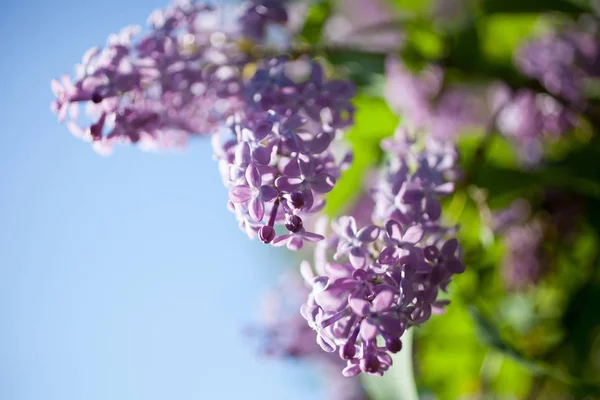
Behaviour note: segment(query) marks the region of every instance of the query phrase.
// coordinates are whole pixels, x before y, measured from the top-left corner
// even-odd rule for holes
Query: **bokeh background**
[[[167,5],[164,0],[38,1],[3,3],[0,16],[0,72],[4,78],[0,98],[2,125],[0,150],[0,400],[139,399],[327,399],[321,373],[302,361],[282,362],[261,356],[260,343],[244,328],[256,326],[261,296],[299,261],[283,251],[248,241],[225,206],[227,199],[208,140],[192,140],[185,150],[155,154],[122,145],[108,159],[94,154],[89,145],[72,138],[47,107],[53,98],[49,81],[69,70],[87,48],[104,43],[107,35],[129,24],[143,24],[150,11]],[[445,315],[435,317],[414,332],[416,377],[422,399],[600,399],[600,188],[599,93],[600,62],[593,64],[584,88],[585,108],[572,107],[578,118],[555,138],[538,128],[541,111],[530,101],[493,127],[463,124],[464,110],[452,106],[475,98],[478,113],[491,87],[502,81],[514,94],[521,90],[565,100],[517,67],[524,44],[573,26],[590,30],[589,50],[599,61],[598,5],[586,0],[427,0],[347,0],[315,2],[299,35],[306,46],[319,44],[330,74],[353,78],[358,87],[356,124],[347,136],[355,151],[355,162],[328,198],[327,214],[338,215],[363,193],[363,185],[383,156],[378,141],[392,134],[399,121],[408,119],[383,97],[386,53],[395,52],[405,68],[398,78],[407,89],[400,108],[431,107],[442,128],[452,127],[468,180],[442,205],[448,223],[459,223],[467,271],[455,279],[450,288],[452,303]],[[419,71],[432,63],[444,68],[444,85],[423,104],[411,103],[410,95],[419,94]],[[400,377],[391,369],[382,380],[364,380],[371,399],[398,399]],[[550,50],[535,57],[561,64],[556,52]],[[448,93],[459,93],[458,101],[441,102]]]

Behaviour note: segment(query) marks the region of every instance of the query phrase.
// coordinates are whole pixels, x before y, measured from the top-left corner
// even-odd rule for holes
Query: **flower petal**
[[[391,246],[384,248],[380,253],[378,260],[379,263],[389,265],[393,263],[397,260],[396,252],[396,248],[394,246]]]
[[[380,229],[378,226],[373,225],[369,225],[364,227],[358,231],[356,236],[359,241],[363,243],[369,243],[373,242],[379,237]]]
[[[336,181],[331,175],[324,173],[320,173],[322,174],[318,174],[310,179],[310,187],[318,193],[327,193],[331,191],[335,185]]]
[[[268,202],[269,202],[274,199],[278,196],[278,192],[275,188],[271,186],[264,185],[260,187],[260,197],[263,201]]]
[[[387,233],[390,238],[396,241],[398,241],[402,240],[403,236],[403,230],[401,225],[398,221],[394,219],[391,219],[387,221],[385,225],[385,229]]]
[[[441,252],[446,257],[454,255],[458,247],[458,242],[456,238],[452,238],[447,241],[446,241],[442,247]]]
[[[379,326],[387,333],[394,336],[401,336],[404,331],[404,327],[400,319],[397,318],[391,314],[385,314],[378,317],[379,322]]]
[[[244,185],[239,185],[230,189],[229,194],[231,201],[238,203],[242,203],[248,201],[253,195],[253,189],[248,186]]]
[[[374,312],[382,312],[388,309],[391,305],[393,301],[394,296],[394,292],[389,289],[384,289],[373,299],[372,303]]]
[[[402,241],[412,244],[416,244],[417,243],[423,238],[424,232],[423,228],[422,227],[418,225],[414,225],[414,226],[409,227],[406,231],[403,236]]]
[[[271,148],[264,146],[258,146],[253,150],[252,151],[252,157],[255,162],[262,165],[267,165],[270,163],[271,157]]]
[[[324,236],[315,233],[304,231],[301,235],[303,239],[312,242],[316,242],[320,241],[324,239]]]
[[[366,262],[366,258],[365,251],[363,248],[358,247],[354,247],[350,252],[349,257],[350,262],[355,268],[359,269],[363,268]]]
[[[352,310],[355,314],[361,317],[365,317],[369,314],[370,308],[370,303],[364,299],[351,297],[348,301],[348,303]]]
[[[292,235],[293,234],[283,234],[285,235],[281,235],[273,239],[274,240],[270,243],[274,246],[278,247],[286,245],[287,241]]]
[[[441,215],[441,205],[438,199],[433,196],[428,196],[426,199],[426,204],[425,208],[427,214],[431,220],[438,220]]]
[[[285,193],[291,193],[295,191],[301,186],[302,180],[299,178],[284,176],[279,176],[275,181],[275,186],[281,191]]]
[[[247,167],[245,174],[246,179],[250,187],[256,188],[260,187],[262,183],[262,179],[260,173],[258,169],[255,165],[251,164]]]
[[[303,241],[301,237],[294,235],[293,235],[287,243],[287,248],[292,251],[296,251],[300,250],[303,246]]]
[[[371,323],[368,319],[364,319],[361,323],[360,328],[360,335],[363,340],[368,341],[373,340],[377,334],[377,327]]]
[[[465,267],[463,263],[461,261],[454,257],[452,257],[444,263],[444,264],[448,270],[449,271],[455,274],[459,274],[464,272],[465,271]]]
[[[257,197],[253,197],[250,201],[248,205],[248,211],[251,218],[256,221],[259,222],[263,219],[265,211],[263,201]]]
[[[247,142],[243,142],[238,145],[235,152],[235,164],[239,166],[244,166],[248,165],[251,161],[251,156],[250,147],[248,143]]]
[[[450,194],[454,191],[455,187],[454,182],[449,182],[439,185],[434,188],[434,192],[439,195],[446,195]]]
[[[423,199],[424,195],[424,194],[421,188],[417,186],[418,187],[411,188],[407,188],[402,195],[401,199],[403,204],[414,204],[419,202]]]
[[[336,347],[335,343],[331,340],[319,334],[317,337],[317,342],[322,349],[326,352],[330,353],[335,351]]]
[[[298,163],[301,174],[301,177],[305,179],[313,176],[314,172],[314,163],[311,159],[305,160],[301,158],[298,158]]]

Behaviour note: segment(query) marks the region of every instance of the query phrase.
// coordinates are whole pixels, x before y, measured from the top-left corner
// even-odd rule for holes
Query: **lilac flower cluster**
[[[547,190],[544,194],[544,199],[541,205],[543,212],[532,213],[530,203],[523,199],[518,199],[512,202],[507,208],[491,214],[490,223],[494,233],[502,237],[505,249],[505,253],[501,266],[502,278],[506,287],[511,290],[521,290],[538,283],[553,266],[556,257],[552,254],[553,249],[562,246],[572,247],[574,240],[577,236],[582,207],[579,199],[564,192],[553,190]]]
[[[313,287],[307,302],[301,308],[302,315],[317,333],[317,342],[327,352],[338,351],[341,358],[347,361],[344,376],[353,376],[363,372],[381,376],[393,362],[390,354],[400,351],[402,346],[401,338],[406,329],[423,323],[435,312],[441,312],[448,301],[438,299],[438,291],[446,290],[453,274],[462,273],[465,267],[460,260],[461,251],[456,239],[451,237],[453,229],[440,225],[441,209],[439,198],[453,192],[454,184],[446,179],[456,175],[456,153],[453,148],[431,140],[421,152],[415,142],[409,139],[404,129],[399,129],[395,138],[384,140],[382,146],[390,157],[373,191],[375,206],[373,224],[358,228],[353,217],[345,216],[332,223],[333,232],[317,246],[315,269],[304,263],[302,269],[303,276]],[[329,248],[334,251],[332,262],[326,255]]]
[[[345,127],[351,124],[353,110],[350,100],[353,95],[353,85],[343,81],[325,79],[321,65],[313,61],[300,60],[295,62],[303,64],[309,75],[303,76],[289,72],[293,63],[283,59],[273,59],[260,64],[254,75],[244,86],[244,108],[228,119],[228,128],[214,137],[213,143],[225,184],[229,189],[229,207],[235,214],[242,228],[251,238],[257,234],[262,242],[278,246],[287,245],[288,249],[295,250],[302,248],[304,241],[316,242],[324,237],[305,230],[303,222],[304,216],[319,211],[324,205],[324,194],[332,190],[343,169],[349,164],[351,157],[349,153],[336,157],[333,143]],[[276,226],[284,227],[288,233],[277,235]]]
[[[538,39],[528,42],[516,53],[515,62],[521,71],[528,76],[536,79],[552,94],[573,104],[578,105],[585,103],[586,79],[600,76],[600,49],[597,39],[593,33],[586,32],[578,28],[576,29],[571,28],[560,32],[552,32]]]
[[[283,57],[256,59],[253,50],[247,51],[248,38],[266,49],[268,25],[287,23],[287,13],[283,0],[247,0],[239,9],[239,19],[231,26],[222,22],[218,8],[184,0],[163,11],[156,11],[150,17],[150,31],[134,44],[135,29],[128,28],[119,35],[110,38],[106,48],[89,50],[78,68],[75,84],[66,76],[52,83],[57,98],[52,105],[61,120],[70,115],[69,127],[74,134],[92,142],[98,151],[109,151],[114,142],[140,143],[147,148],[161,148],[181,144],[189,134],[215,135],[213,142],[225,184],[230,190],[230,209],[237,215],[241,228],[251,236],[258,234],[262,241],[296,250],[302,247],[304,241],[317,241],[323,238],[304,229],[302,216],[318,211],[324,204],[323,194],[331,191],[342,170],[351,161],[349,156],[336,157],[331,146],[344,129],[352,124],[354,87],[350,82],[327,79],[321,64],[305,59],[292,61]],[[86,103],[91,122],[86,128],[77,123],[79,103]],[[289,233],[277,236],[276,225],[284,227]]]
[[[504,89],[503,100],[500,100],[499,111],[496,117],[496,125],[499,131],[516,144],[519,153],[523,161],[530,164],[539,161],[542,155],[544,142],[548,140],[555,140],[571,130],[575,125],[577,121],[576,115],[550,95],[542,93],[536,93],[528,89],[521,89],[512,95],[508,89]]]
[[[522,289],[530,285],[537,283],[541,277],[544,267],[544,261],[540,250],[543,238],[543,233],[541,224],[537,220],[532,220],[531,222],[519,225],[515,225],[508,228],[504,235],[504,240],[506,251],[501,268],[503,281],[508,288],[513,290]]]
[[[149,30],[139,37],[140,27],[127,27],[120,34],[110,36],[105,47],[88,49],[77,68],[74,81],[67,75],[51,83],[56,97],[51,106],[61,122],[68,117],[68,127],[74,135],[92,143],[99,152],[109,152],[115,142],[138,143],[147,148],[162,148],[182,145],[189,135],[208,135],[213,133],[227,117],[240,108],[242,89],[241,70],[250,59],[240,45],[241,39],[249,35],[260,44],[266,24],[286,23],[287,15],[280,0],[251,1],[245,6],[237,23],[229,24],[225,21],[226,14],[215,7],[189,0],[181,0],[166,9],[153,12],[148,19]],[[87,119],[78,117],[81,104],[86,106]]]

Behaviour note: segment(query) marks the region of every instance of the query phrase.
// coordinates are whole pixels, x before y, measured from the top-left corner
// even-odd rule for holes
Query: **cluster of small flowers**
[[[575,110],[581,110],[586,104],[586,90],[588,79],[600,77],[599,50],[595,34],[578,28],[571,28],[563,30],[551,32],[542,37],[526,43],[515,53],[515,64],[523,74],[539,81],[548,93],[538,93],[530,89],[520,89],[513,94],[506,90],[504,105],[497,117],[497,126],[500,132],[516,143],[523,161],[530,164],[538,162],[542,156],[544,139],[556,139],[573,129],[579,120]]]
[[[548,190],[544,193],[544,200],[541,205],[542,212],[532,213],[528,200],[518,199],[514,201],[506,208],[491,215],[490,225],[496,235],[502,238],[505,249],[501,267],[502,279],[507,289],[514,290],[522,290],[538,283],[553,266],[555,257],[550,253],[551,249],[560,246],[571,246],[578,231],[582,208],[581,199],[560,191]]]
[[[282,276],[279,282],[268,292],[264,298],[259,326],[251,328],[249,332],[252,337],[260,340],[260,349],[267,356],[284,359],[288,358],[310,362],[319,368],[322,375],[327,399],[338,400],[363,400],[367,398],[359,379],[346,379],[338,372],[344,367],[344,361],[334,354],[323,352],[315,342],[313,331],[299,313],[298,309],[309,293],[309,288],[297,274],[290,271]]]
[[[189,134],[215,135],[213,142],[225,184],[230,190],[230,208],[237,216],[241,226],[252,238],[257,232],[262,241],[296,250],[302,247],[304,240],[317,241],[321,236],[304,231],[302,215],[317,212],[324,205],[323,194],[331,190],[345,165],[351,160],[348,156],[335,157],[331,144],[353,120],[353,107],[350,102],[355,89],[350,82],[326,79],[321,64],[310,60],[289,60],[283,57],[255,59],[252,46],[261,45],[266,50],[268,26],[287,23],[287,13],[283,0],[248,0],[240,6],[238,19],[231,24],[223,23],[218,9],[189,0],[183,0],[163,11],[156,11],[149,18],[151,30],[134,45],[135,29],[129,28],[109,39],[107,48],[88,51],[78,69],[75,84],[67,77],[51,83],[57,97],[52,106],[61,120],[70,115],[69,127],[74,134],[92,142],[96,150],[107,153],[115,142],[139,143],[147,148],[162,148],[182,144]],[[92,121],[86,128],[77,123],[79,104],[85,102]],[[276,237],[275,224],[284,225],[289,233]]]
[[[470,88],[458,86],[454,87],[444,87],[444,72],[442,68],[436,65],[431,65],[425,68],[419,73],[411,72],[397,57],[389,56],[386,61],[386,79],[385,96],[390,108],[404,118],[413,129],[427,131],[432,137],[442,140],[454,140],[459,132],[469,126],[484,124],[482,117],[486,113],[481,111],[481,102]],[[402,96],[397,95],[402,92]]]
[[[585,96],[586,82],[588,78],[600,76],[600,47],[598,47],[598,41],[593,32],[587,32],[579,28],[571,28],[556,32],[551,32],[540,38],[527,43],[515,54],[515,62],[518,67],[525,75],[537,79],[546,89],[550,93],[574,105],[580,105],[586,102]]]
[[[259,63],[256,73],[244,86],[244,108],[228,119],[227,128],[214,137],[213,143],[216,157],[220,160],[220,169],[230,197],[229,207],[235,214],[240,224],[240,228],[252,238],[257,234],[262,242],[278,246],[287,245],[289,250],[301,249],[304,241],[315,242],[321,240],[323,236],[304,230],[303,216],[319,211],[324,205],[324,194],[332,190],[337,179],[352,159],[349,152],[336,157],[332,143],[352,121],[353,108],[350,102],[354,92],[353,85],[343,81],[325,79],[321,65],[314,61],[300,60],[293,62],[278,58]],[[276,226],[284,226],[288,233],[276,236]],[[299,69],[305,73],[292,73]]]
[[[574,127],[577,121],[576,115],[553,97],[545,93],[537,93],[529,89],[520,89],[513,95],[508,87],[497,91],[498,111],[495,123],[497,128],[503,135],[516,144],[519,155],[525,164],[532,164],[537,162],[541,159],[543,152],[543,145],[546,139],[555,140],[559,138]]]
[[[92,143],[95,149],[102,153],[109,152],[115,142],[136,143],[150,149],[182,145],[190,134],[211,135],[227,116],[239,108],[242,86],[240,69],[250,60],[240,44],[247,36],[259,43],[264,37],[267,24],[286,23],[287,16],[281,0],[252,0],[244,4],[238,22],[228,23],[225,19],[229,14],[212,6],[190,0],[181,0],[164,10],[157,10],[150,15],[148,32],[139,37],[140,27],[127,27],[118,34],[110,36],[104,49],[94,48],[87,51],[77,68],[74,81],[67,75],[51,82],[56,98],[51,107],[62,121],[69,116],[68,127],[74,135]],[[81,121],[78,110],[81,104],[86,104],[87,120]]]
[[[382,376],[392,363],[390,353],[400,352],[402,345],[401,338],[406,329],[424,322],[435,312],[441,312],[448,301],[438,299],[438,291],[446,290],[453,274],[462,273],[464,269],[457,240],[451,237],[454,229],[440,225],[441,208],[439,198],[454,191],[454,183],[446,180],[456,176],[456,153],[450,146],[431,140],[419,151],[418,144],[409,138],[404,129],[400,128],[394,138],[385,140],[381,145],[390,157],[373,191],[375,206],[372,221],[376,223],[359,229],[353,217],[345,216],[332,223],[333,232],[327,236],[328,240],[318,243],[314,272],[306,261],[302,264],[301,271],[306,281],[311,283],[312,291],[307,301],[301,308],[302,315],[317,333],[317,342],[327,352],[339,351],[339,356],[347,362],[343,376],[353,376],[363,372]],[[328,249],[335,250],[332,262],[327,255]]]

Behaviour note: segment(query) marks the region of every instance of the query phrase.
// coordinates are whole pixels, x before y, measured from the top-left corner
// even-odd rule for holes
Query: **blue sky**
[[[256,318],[260,293],[276,280],[278,271],[290,265],[283,252],[247,240],[225,207],[227,193],[221,183],[208,141],[199,141],[181,154],[148,154],[132,148],[120,148],[108,159],[96,155],[88,145],[71,137],[65,126],[59,125],[48,107],[52,97],[49,80],[71,70],[86,49],[103,43],[107,35],[130,23],[143,24],[150,11],[165,4],[162,0],[44,1],[4,2],[0,16],[0,74],[3,78],[0,93],[1,124],[0,146],[0,400],[237,399],[317,399],[320,394],[316,375],[302,366],[257,359],[251,342],[242,338],[241,329]]]

